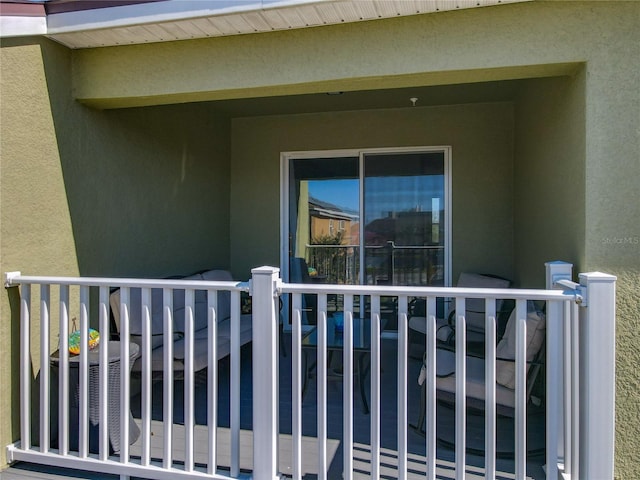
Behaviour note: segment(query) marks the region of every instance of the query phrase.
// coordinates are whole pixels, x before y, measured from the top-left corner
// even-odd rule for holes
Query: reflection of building
[[[444,238],[443,223],[436,221],[441,215],[435,215],[430,211],[421,211],[417,209],[404,212],[388,212],[388,216],[375,219],[365,225],[365,239],[367,284],[419,285],[442,285],[444,281],[443,271],[444,259],[443,255],[444,249],[442,241]]]
[[[437,223],[432,223],[432,212],[410,211],[406,212],[390,212],[388,217],[382,218],[378,218],[366,224],[365,229],[366,245],[382,245],[388,242],[392,242],[398,245],[409,246],[423,246],[439,244],[444,237],[441,231],[443,224]],[[437,228],[438,234],[434,233],[434,224]]]
[[[311,243],[315,243],[319,238],[334,237],[341,234],[341,244],[351,244],[353,226],[357,227],[359,218],[357,213],[318,199],[311,197],[309,199],[309,222]]]
[[[314,268],[318,277],[330,283],[347,284],[357,283],[358,260],[358,250],[353,248],[354,242],[358,242],[359,218],[357,212],[323,201],[310,196],[308,201],[309,235],[310,241],[306,248],[308,265]]]

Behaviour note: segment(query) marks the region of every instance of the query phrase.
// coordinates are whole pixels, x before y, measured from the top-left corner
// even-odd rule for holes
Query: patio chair
[[[513,417],[515,409],[515,360],[516,338],[516,312],[513,310],[507,323],[504,334],[496,348],[496,411],[499,416]],[[544,312],[537,308],[533,302],[528,302],[527,323],[527,379],[526,396],[529,403],[534,383],[541,368],[544,355],[544,343],[546,327],[546,320]],[[436,351],[436,391],[437,399],[440,404],[451,405],[455,404],[456,379],[455,374],[455,350],[439,347]],[[467,407],[472,410],[483,411],[485,407],[485,358],[472,353],[466,355],[466,387]],[[417,424],[411,426],[422,434],[424,430],[426,403],[426,367],[424,360],[417,383],[422,387],[420,411]]]
[[[193,367],[196,372],[208,366],[208,325],[207,294],[205,290],[196,290],[194,310],[194,352]],[[163,290],[155,287],[151,292],[151,370],[160,373],[164,368],[164,331]],[[185,329],[185,292],[178,287],[173,291],[173,330],[174,334],[173,349],[173,370],[184,371],[185,347],[184,333]],[[231,294],[224,290],[218,293],[217,328],[218,341],[217,348],[218,361],[231,353]],[[141,288],[133,287],[130,292],[129,326],[130,340],[142,346]],[[231,273],[225,270],[205,270],[187,277],[171,277],[175,279],[215,281],[233,281]],[[252,341],[252,314],[240,314],[240,345],[244,345]],[[118,289],[110,294],[110,304],[116,330],[120,332],[120,290]],[[133,364],[133,372],[141,371],[141,358]]]
[[[485,309],[485,299],[469,298],[466,301],[466,310],[465,315],[466,321],[467,343],[473,345],[477,351],[481,352],[484,341]],[[410,352],[412,345],[418,344],[423,347],[425,343],[426,327],[426,321],[424,299],[417,299],[411,304],[409,319],[409,336]],[[456,287],[481,288],[508,288],[512,285],[510,280],[491,274],[481,274],[462,272],[459,277]],[[437,312],[437,339],[439,343],[453,345],[455,337],[455,307],[451,306],[446,314],[441,313],[445,309],[439,301]],[[498,338],[501,337],[509,314],[513,308],[513,301],[498,299],[496,305],[498,328]]]
[[[299,257],[295,257],[290,259],[290,283],[312,283],[307,263],[305,259]],[[312,294],[302,294],[302,323],[315,325],[317,320],[317,296]]]

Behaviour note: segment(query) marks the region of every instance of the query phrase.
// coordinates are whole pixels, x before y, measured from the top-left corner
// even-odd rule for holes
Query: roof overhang
[[[12,5],[4,3],[0,26],[1,36],[44,35],[73,49],[161,42],[286,30],[379,19],[522,2],[531,0],[296,0],[190,0],[116,1],[105,0],[98,9],[98,2],[89,3],[76,0],[52,0],[48,2],[39,2],[39,6],[45,5],[48,12],[46,16],[33,17],[29,22],[23,16],[5,15],[5,5]],[[53,8],[62,5],[66,8]]]
[[[8,37],[38,35],[45,35],[47,32],[47,27],[46,12],[43,4],[33,2],[29,3],[15,2],[0,2],[0,37]]]

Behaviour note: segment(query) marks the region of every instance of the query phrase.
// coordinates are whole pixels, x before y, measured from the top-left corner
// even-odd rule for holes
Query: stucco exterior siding
[[[640,449],[640,422],[637,415],[640,410],[640,356],[638,352],[640,324],[640,269],[631,267],[608,269],[617,276],[616,323],[616,434],[615,476],[620,479],[631,479],[640,477],[640,466],[637,453]],[[604,266],[600,270],[608,268]]]
[[[70,89],[70,51],[44,39],[40,44],[3,48],[3,72],[8,72],[9,62],[4,62],[14,52],[31,52],[34,69],[18,55],[21,63],[14,68],[15,75],[3,75],[3,183],[3,215],[13,215],[4,225],[13,227],[3,238],[3,261],[6,268],[28,268],[24,261],[24,252],[37,250],[51,259],[75,255],[74,268],[60,271],[60,264],[45,268],[40,257],[36,263],[43,274],[63,274],[104,275],[108,270],[114,275],[164,275],[182,273],[175,270],[217,265],[225,268],[228,257],[229,120],[197,105],[122,110],[105,112],[86,108],[73,100]],[[48,222],[52,245],[40,235]],[[30,78],[48,79],[37,86]]]
[[[19,269],[71,275],[78,275],[77,259],[74,254],[75,244],[65,191],[62,168],[45,67],[45,60],[39,42],[4,46],[0,51],[1,76],[0,81],[1,168],[0,173],[0,267],[3,272]],[[19,298],[17,290],[6,290],[0,302],[0,394],[0,442],[5,445],[14,441],[18,430],[18,376],[14,374],[18,369],[18,349],[12,347],[19,344]],[[35,331],[32,339],[36,341],[39,337]],[[6,462],[3,455],[2,464]]]
[[[242,118],[234,119],[232,123],[231,202],[231,234],[232,238],[231,259],[234,271],[245,272],[262,261],[279,266],[280,220],[279,216],[280,168],[280,153],[289,151],[418,146],[453,146],[452,157],[453,267],[453,279],[464,269],[493,273],[510,278],[514,276],[513,239],[513,105],[501,103],[439,107],[414,107],[399,109]],[[257,246],[252,232],[260,231],[262,244]],[[256,208],[257,201],[265,205],[260,209]]]
[[[618,275],[617,322],[616,478],[640,478],[640,349],[640,202],[636,201],[640,168],[640,2],[536,2],[273,33],[72,51],[43,38],[3,39],[0,51],[0,270],[35,274],[78,275],[162,276],[211,267],[230,268],[236,278],[246,278],[251,266],[279,263],[279,154],[284,151],[436,145],[452,145],[453,187],[453,280],[461,270],[486,271],[508,277],[525,286],[542,286],[544,260],[574,261],[576,271],[601,271]],[[227,117],[196,101],[466,83],[519,78],[516,96],[510,101],[292,115]],[[0,448],[18,438],[17,414],[18,295],[12,288],[0,302]]]
[[[103,108],[124,106],[263,96],[444,84],[557,75],[569,73],[574,69],[573,63],[589,57],[589,49],[575,40],[589,36],[589,21],[597,20],[598,16],[568,23],[563,21],[563,17],[544,8],[523,10],[521,4],[506,7],[506,12],[490,8],[290,31],[212,39],[116,47],[76,51],[74,55],[74,86],[76,99]]]
[[[634,241],[626,248],[611,248],[611,244],[622,238],[640,238],[640,204],[637,200],[638,194],[638,173],[640,169],[640,131],[637,127],[640,121],[640,14],[635,15],[636,32],[627,32],[630,38],[629,45],[620,45],[621,53],[628,53],[630,58],[637,61],[625,62],[613,55],[602,54],[602,65],[587,64],[586,140],[586,213],[587,229],[586,248],[587,268],[591,269],[604,264],[617,267],[640,266],[640,246]]]
[[[195,106],[173,106],[104,112],[90,109],[74,101],[71,92],[71,52],[47,40],[4,40],[1,51],[1,191],[0,268],[2,272],[21,270],[24,274],[84,276],[163,276],[190,273],[201,268],[229,268],[229,120]],[[17,289],[8,289],[0,302],[0,380],[0,444],[7,445],[19,438],[18,411],[19,298]],[[33,293],[33,316],[38,319],[38,288]],[[38,345],[37,319],[33,329],[32,343]],[[70,318],[78,317],[78,306],[71,304]],[[52,292],[52,311],[57,315],[56,292]],[[55,327],[52,333],[52,346],[57,343]],[[32,361],[38,365],[37,351]]]
[[[515,155],[514,176],[515,200],[515,243],[517,282],[522,285],[544,287],[544,280],[540,266],[550,260],[560,259],[574,264],[577,271],[582,269],[585,262],[585,120],[585,68],[572,77],[537,79],[528,80],[522,83],[516,97],[515,106]]]

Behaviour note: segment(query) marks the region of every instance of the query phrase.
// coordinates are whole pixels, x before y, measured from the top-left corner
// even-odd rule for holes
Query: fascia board
[[[194,19],[214,16],[265,10],[275,8],[293,7],[304,5],[322,3],[333,0],[186,0],[169,0],[165,1],[106,8],[53,14],[47,16],[47,34],[51,35],[81,31],[123,27],[138,25]]]
[[[2,15],[0,18],[0,37],[4,38],[37,35],[45,35],[47,32],[47,22],[45,17],[21,16],[6,16]]]

